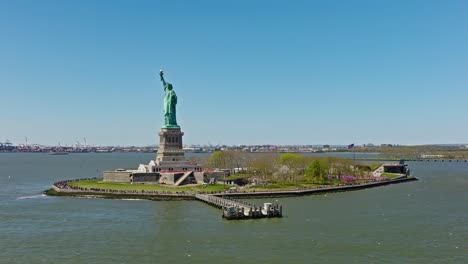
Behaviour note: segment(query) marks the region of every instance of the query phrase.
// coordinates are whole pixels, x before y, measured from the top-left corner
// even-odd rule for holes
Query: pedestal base
[[[159,145],[156,158],[156,164],[158,165],[162,162],[184,162],[185,160],[183,147],[182,138],[184,134],[180,128],[161,128],[159,135],[160,136]]]

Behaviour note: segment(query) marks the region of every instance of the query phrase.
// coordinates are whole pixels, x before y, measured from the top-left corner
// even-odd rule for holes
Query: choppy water
[[[55,156],[44,154],[0,154],[0,263],[229,263],[468,263],[468,163],[449,163],[419,162],[409,163],[413,173],[420,181],[358,191],[292,198],[278,199],[285,209],[285,217],[281,219],[267,219],[243,221],[227,221],[222,219],[220,210],[195,201],[158,202],[141,200],[116,200],[48,197],[40,194],[56,180],[98,176],[105,169],[120,167],[133,167],[139,163],[147,163],[155,154],[90,154]],[[263,200],[253,200],[260,205]]]

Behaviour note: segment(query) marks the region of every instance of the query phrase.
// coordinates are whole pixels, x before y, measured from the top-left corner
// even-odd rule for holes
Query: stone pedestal
[[[200,165],[191,163],[185,159],[182,138],[184,134],[179,127],[167,127],[160,130],[159,137],[160,137],[156,160],[152,160],[148,165],[140,164],[136,170],[119,169],[112,171],[108,171],[104,172],[104,181],[109,182],[129,182],[136,183],[157,182],[177,186],[185,184],[197,183],[200,184],[204,183],[204,173]]]
[[[162,161],[163,162],[183,162],[185,161],[182,138],[184,134],[180,128],[161,128],[159,135],[160,136],[159,145],[156,158],[156,164],[160,165]]]

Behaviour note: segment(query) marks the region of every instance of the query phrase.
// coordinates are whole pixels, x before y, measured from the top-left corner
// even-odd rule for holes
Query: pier
[[[268,203],[264,203],[263,207],[259,207],[253,204],[238,200],[224,198],[206,194],[195,194],[195,198],[212,206],[219,208],[221,208],[223,212],[222,217],[228,219],[250,219],[261,218],[282,217],[282,206],[277,204]]]

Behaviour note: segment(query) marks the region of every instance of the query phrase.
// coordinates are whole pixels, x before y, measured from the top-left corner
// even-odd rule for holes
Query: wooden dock
[[[206,194],[196,194],[195,198],[208,204],[215,207],[222,209],[223,213],[223,218],[230,219],[248,219],[261,218],[282,217],[282,206],[277,204],[268,203],[264,203],[263,207],[257,207],[257,206],[243,201],[224,198]]]

